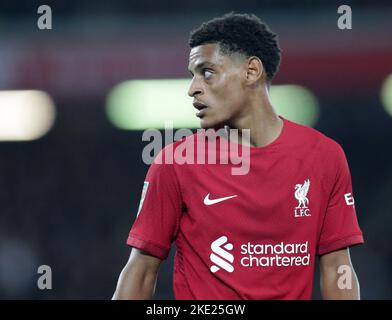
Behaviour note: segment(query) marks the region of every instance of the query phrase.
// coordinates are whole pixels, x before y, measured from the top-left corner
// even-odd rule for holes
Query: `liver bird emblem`
[[[309,189],[310,183],[309,179],[306,179],[303,184],[296,184],[295,187],[295,197],[299,202],[298,206],[295,208],[306,208],[309,202],[307,195]]]

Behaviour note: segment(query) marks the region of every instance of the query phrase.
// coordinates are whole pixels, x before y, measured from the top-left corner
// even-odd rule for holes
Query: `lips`
[[[197,110],[199,110],[196,114],[196,116],[201,118],[202,117],[203,117],[205,113],[207,108],[208,108],[208,106],[200,102],[194,102],[193,105]]]
[[[204,104],[200,102],[195,102],[194,101],[193,106],[200,111],[201,110],[208,107],[207,106],[207,105]]]

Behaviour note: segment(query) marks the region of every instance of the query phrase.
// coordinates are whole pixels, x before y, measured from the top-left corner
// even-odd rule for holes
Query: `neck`
[[[267,88],[266,87],[263,93],[253,99],[250,99],[250,103],[244,108],[244,112],[237,117],[227,128],[244,129],[250,129],[250,133],[249,138],[247,135],[243,135],[240,129],[238,133],[238,137],[229,133],[230,139],[237,143],[253,147],[263,147],[273,142],[281,133],[283,126],[283,120],[279,118],[270,102]]]

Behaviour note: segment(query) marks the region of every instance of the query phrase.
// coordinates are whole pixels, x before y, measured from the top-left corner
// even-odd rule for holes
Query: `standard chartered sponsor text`
[[[277,244],[253,244],[249,242],[241,245],[241,252],[242,256],[240,262],[243,267],[273,267],[308,266],[310,263],[310,254],[308,251],[308,241],[301,243],[287,243],[281,242]]]

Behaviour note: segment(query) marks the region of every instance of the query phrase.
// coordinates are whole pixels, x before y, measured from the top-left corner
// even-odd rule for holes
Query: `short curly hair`
[[[218,43],[222,54],[241,53],[247,57],[256,56],[262,61],[266,74],[268,83],[272,80],[278,70],[281,58],[281,50],[278,43],[277,35],[270,30],[268,26],[256,16],[252,14],[237,14],[232,12],[203,23],[200,27],[194,30],[190,33],[189,44],[191,48],[205,44]]]

